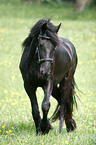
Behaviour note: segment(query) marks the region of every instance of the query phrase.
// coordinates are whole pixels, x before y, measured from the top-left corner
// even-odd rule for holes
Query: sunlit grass
[[[5,144],[15,145],[26,144],[30,145],[32,144],[39,145],[37,144],[44,145],[50,145],[48,144],[55,145],[61,144],[67,145],[65,144],[76,145],[94,145],[96,142],[95,137],[96,139],[96,21],[88,21],[88,16],[85,20],[81,13],[81,18],[85,21],[77,20],[73,21],[72,19],[70,20],[65,17],[61,19],[53,17],[52,23],[58,25],[61,21],[62,25],[58,35],[69,39],[72,41],[76,48],[79,60],[78,61],[78,66],[76,71],[75,78],[79,88],[85,94],[81,94],[77,91],[79,97],[81,98],[81,103],[77,97],[78,106],[78,110],[75,109],[74,114],[74,118],[77,123],[77,129],[71,133],[67,133],[65,126],[64,124],[63,129],[63,134],[59,134],[58,131],[59,125],[59,121],[53,124],[53,129],[48,135],[42,136],[36,136],[34,123],[32,118],[31,111],[31,107],[29,99],[23,88],[23,82],[19,71],[19,67],[20,58],[22,53],[21,44],[22,42],[28,34],[31,26],[36,23],[38,19],[44,16],[45,9],[42,9],[41,16],[35,12],[36,6],[34,7],[28,5],[22,4],[18,5],[18,3],[14,2],[11,3],[7,1],[7,10],[5,11],[6,6],[5,3],[1,1],[0,10],[0,144],[4,145]],[[38,99],[40,112],[42,117],[41,105],[43,98],[43,91],[39,88],[37,92]],[[48,117],[52,116],[52,113],[56,106],[55,100],[51,96],[50,100],[51,104],[51,108]],[[49,16],[53,15],[57,11],[54,7],[54,11],[49,8],[50,14]],[[29,9],[29,13],[25,14],[25,9]],[[31,8],[35,16],[31,17]],[[92,15],[92,13],[89,14]]]

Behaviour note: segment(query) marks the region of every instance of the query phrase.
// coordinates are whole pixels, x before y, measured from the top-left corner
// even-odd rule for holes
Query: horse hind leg
[[[74,130],[76,128],[76,124],[74,120],[72,119],[73,103],[73,90],[72,85],[73,77],[72,70],[70,69],[68,77],[65,77],[61,84],[61,100],[60,115],[60,125],[59,130],[60,134],[62,131],[63,125],[64,119],[65,121],[66,127],[68,132]]]
[[[72,85],[70,92],[68,101],[66,105],[66,109],[67,115],[65,120],[66,126],[66,128],[68,132],[73,131],[76,127],[76,123],[74,119],[72,117],[73,112],[74,98],[74,85]]]
[[[60,88],[56,86],[55,86],[52,91],[52,95],[57,101],[60,106],[61,103],[61,95]]]
[[[53,122],[54,122],[59,118],[60,112],[61,99],[61,95],[60,88],[56,86],[54,86],[52,91],[52,95],[56,100],[58,102],[57,106],[50,119],[52,123]]]

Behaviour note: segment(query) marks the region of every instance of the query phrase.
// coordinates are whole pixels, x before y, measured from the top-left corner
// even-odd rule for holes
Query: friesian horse
[[[51,119],[54,121],[58,118],[60,119],[59,132],[62,133],[63,123],[65,119],[66,128],[68,132],[72,131],[76,128],[76,124],[72,116],[74,100],[74,87],[75,83],[74,78],[74,74],[76,69],[77,63],[77,56],[75,48],[72,43],[68,40],[57,36],[57,32],[58,32],[61,25],[55,26],[50,22],[50,20],[45,19],[41,19],[32,27],[28,36],[24,41],[23,44],[23,52],[20,63],[20,69],[24,83],[24,87],[30,99],[31,104],[32,108],[32,113],[36,128],[36,133],[39,134],[44,134],[48,133],[51,128],[52,130],[52,127],[50,123],[50,121],[47,116],[50,108],[50,99],[49,99],[51,95],[58,101],[58,106],[54,114]],[[42,87],[44,91],[44,98],[42,102],[42,104],[43,118],[41,119],[36,95],[36,91],[37,87]]]

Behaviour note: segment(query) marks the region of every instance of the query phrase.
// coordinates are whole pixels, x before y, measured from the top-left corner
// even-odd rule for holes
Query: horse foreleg
[[[40,124],[41,119],[40,116],[38,105],[36,95],[36,88],[32,87],[26,83],[24,83],[24,86],[27,93],[30,99],[32,110],[32,114],[35,124],[36,130],[36,134],[37,134],[41,133]]]
[[[50,103],[49,98],[51,94],[52,90],[52,84],[50,80],[46,86],[44,86],[43,90],[44,88],[44,98],[42,104],[43,118],[41,121],[41,125],[40,125],[42,133],[44,134],[48,133],[51,128],[52,130],[52,128],[48,119],[47,118],[48,113],[50,108]]]

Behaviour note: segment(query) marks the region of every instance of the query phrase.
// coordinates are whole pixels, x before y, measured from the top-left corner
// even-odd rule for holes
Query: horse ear
[[[44,23],[42,27],[42,33],[44,34],[46,30],[47,26],[47,23]]]
[[[57,27],[56,32],[56,34],[59,30],[61,26],[61,22]]]

